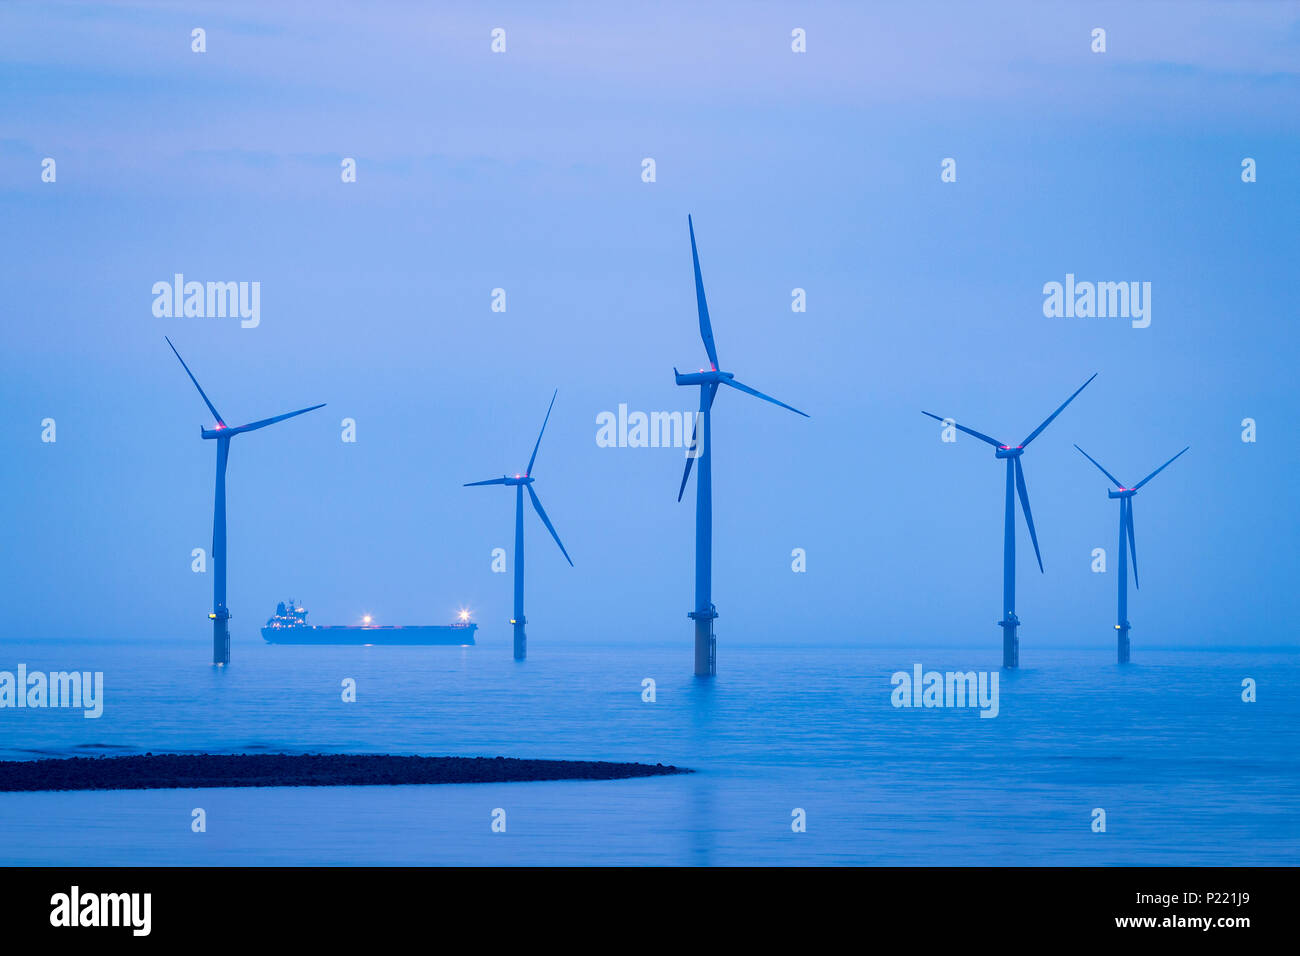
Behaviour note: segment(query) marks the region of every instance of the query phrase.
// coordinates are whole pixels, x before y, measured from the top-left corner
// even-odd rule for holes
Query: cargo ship
[[[368,615],[357,625],[320,626],[307,624],[307,610],[294,600],[277,603],[276,612],[261,631],[264,640],[272,644],[317,645],[377,645],[381,646],[452,645],[466,646],[475,644],[474,635],[478,625],[470,620],[468,611],[460,611],[456,622],[446,625],[373,625]]]

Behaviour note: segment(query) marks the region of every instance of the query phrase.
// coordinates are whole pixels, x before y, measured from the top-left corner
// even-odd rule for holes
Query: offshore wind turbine
[[[1096,376],[1096,372],[1021,442],[1013,447],[972,429],[927,411],[922,413],[941,422],[951,422],[957,429],[994,446],[996,459],[1006,459],[1006,471],[1004,533],[1004,556],[1003,619],[997,623],[1003,630],[1004,668],[1014,668],[1019,666],[1019,648],[1017,630],[1020,621],[1014,612],[1015,594],[1015,499],[1018,495],[1041,573],[1043,568],[1020,458],[1028,445],[1051,423]]]
[[[215,420],[214,429],[201,428],[201,438],[217,442],[216,490],[215,497],[212,550],[211,554],[214,570],[214,586],[213,611],[208,615],[213,623],[213,664],[225,666],[230,660],[230,641],[228,621],[231,616],[226,601],[226,473],[231,439],[236,435],[258,429],[305,413],[323,407],[324,403],[244,425],[231,427],[226,424],[169,338],[165,337],[167,342],[189,376]]]
[[[1161,471],[1188,450],[1189,445],[1132,487],[1126,487],[1099,463],[1076,444],[1074,447],[1099,469],[1116,486],[1117,490],[1108,490],[1108,498],[1120,500],[1119,530],[1119,561],[1117,623],[1115,627],[1118,633],[1118,662],[1124,664],[1130,662],[1130,644],[1129,633],[1131,626],[1127,618],[1127,557],[1130,552],[1132,556],[1134,585],[1139,588],[1135,540],[1132,513],[1132,499],[1139,490]]]
[[[700,332],[710,363],[710,369],[684,375],[674,368],[676,384],[680,386],[698,385],[700,389],[700,409],[693,433],[678,498],[680,503],[695,459],[699,459],[696,513],[695,607],[687,616],[694,621],[695,641],[695,676],[713,676],[716,672],[716,661],[713,624],[718,615],[711,599],[712,505],[710,410],[720,385],[725,385],[807,417],[805,413],[735,380],[733,373],[720,371],[703,285],[692,221],[688,215]]]
[[[573,563],[532,487],[534,480],[531,474],[543,434],[559,389],[554,393],[531,457],[524,473],[465,484],[464,487],[495,485],[514,486],[516,490],[514,568],[514,598],[512,623],[513,629],[514,659],[521,661],[526,658],[526,642],[523,594],[524,562],[523,529],[523,492],[525,488],[536,511],[572,568]]]

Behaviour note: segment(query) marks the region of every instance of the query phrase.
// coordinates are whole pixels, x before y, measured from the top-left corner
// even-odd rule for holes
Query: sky
[[[513,576],[492,572],[492,549],[513,547],[513,492],[461,484],[524,470],[553,389],[559,392],[534,471],[537,491],[575,563],[570,569],[534,514],[525,514],[530,651],[550,641],[678,641],[691,656],[695,478],[678,504],[682,449],[598,447],[601,412],[692,410],[698,392],[675,386],[671,369],[702,366],[686,218],[693,215],[721,367],[812,416],[807,420],[730,390],[714,404],[714,587],[719,642],[1000,646],[1004,470],[987,446],[965,435],[948,444],[924,408],[1015,444],[1095,371],[1098,376],[1023,458],[1045,570],[1040,575],[1020,516],[1018,597],[1023,661],[1033,646],[1113,648],[1118,507],[1074,442],[1131,483],[1187,445],[1192,449],[1139,494],[1134,509],[1141,589],[1129,597],[1134,647],[1293,645],[1297,595],[1295,235],[1300,173],[1300,5],[1292,3],[610,4],[7,3],[0,7],[0,573],[5,601],[0,639],[152,637],[210,647],[211,575],[191,571],[191,550],[210,546],[215,448],[197,434],[212,421],[163,339],[169,336],[231,425],[325,401],[326,408],[233,440],[229,472],[229,600],[236,653],[284,598],[298,598],[316,623],[443,623],[468,606],[487,640],[507,641]],[[153,286],[178,272],[193,280],[260,282],[261,320],[155,316]],[[1150,282],[1151,320],[1045,317],[1043,286],[1077,280]],[[1093,572],[1093,549],[1106,548],[1108,572]],[[356,182],[340,181],[344,158],[356,160]],[[206,52],[192,52],[192,29],[205,29]]]

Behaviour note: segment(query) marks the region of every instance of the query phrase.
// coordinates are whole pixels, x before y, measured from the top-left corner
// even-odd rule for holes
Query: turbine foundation
[[[230,663],[230,638],[228,624],[230,616],[228,610],[222,609],[210,615],[213,622],[213,663],[217,665],[224,665]]]
[[[1019,644],[1017,631],[1020,620],[1014,615],[1008,615],[1007,619],[997,622],[1004,631],[1004,651],[1003,668],[1017,668],[1019,664]]]
[[[525,625],[526,621],[522,616],[511,621],[513,628],[513,656],[516,661],[522,661],[526,659],[526,642]]]
[[[713,621],[718,617],[715,606],[706,612],[691,611],[687,616],[695,621],[695,677],[712,677],[716,675],[716,640],[713,628]]]

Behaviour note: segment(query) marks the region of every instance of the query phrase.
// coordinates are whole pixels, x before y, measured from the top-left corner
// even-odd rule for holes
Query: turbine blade
[[[232,435],[256,430],[269,425],[324,407],[324,403],[316,405],[266,419],[228,429],[227,434]]]
[[[681,501],[696,455],[687,454],[686,463],[677,501]],[[698,436],[698,427],[699,421],[698,416],[693,425],[691,444],[688,452],[696,447]],[[717,393],[717,383],[708,386],[710,390],[708,404],[710,410]]]
[[[1026,521],[1040,569],[1040,573],[1044,572],[1035,527],[1033,521],[1022,468],[1020,458],[1016,457],[1014,461],[1014,468],[1017,490],[1021,505]]]
[[[571,567],[573,563],[557,534],[551,522],[545,512],[536,494],[533,490],[531,484],[525,486],[535,509],[567,560]]]
[[[756,397],[789,410],[804,417],[810,417],[805,413],[787,404],[769,396],[732,378],[724,378],[719,381],[729,386]]]
[[[1134,491],[1142,487],[1160,472],[1189,449],[1189,445],[1166,462],[1150,474],[1136,485],[1134,487]]]
[[[537,454],[538,448],[552,409],[558,390],[553,391],[553,396],[536,443],[524,476],[530,476]]]
[[[682,500],[683,494],[689,478],[695,456],[688,453],[681,483],[679,488],[678,503]],[[691,446],[688,452],[694,449],[697,439],[698,419],[693,430]]]
[[[1045,429],[1073,400],[1096,376],[1096,372],[1082,385],[1075,392],[1026,438],[1021,443],[1020,447],[1025,447]]]
[[[491,485],[507,484],[507,478],[503,477],[502,478],[498,478],[464,484],[463,487],[467,487]]]
[[[1098,462],[1084,451],[1081,447],[1076,444],[1073,446],[1090,461],[1108,478],[1115,484],[1117,488],[1124,489],[1122,483],[1109,472]]]
[[[958,424],[954,421],[953,424],[957,429],[992,445],[997,448],[1005,448],[1006,444],[965,426]],[[930,412],[922,410],[922,413],[941,422],[949,420]]]
[[[203,399],[217,423],[220,427],[225,428],[225,423],[189,368],[179,354],[175,347],[170,341],[169,337],[165,337],[165,339],[180,362]]]
[[[1133,505],[1132,498],[1126,500],[1127,505],[1125,513],[1125,522],[1129,547],[1132,560],[1135,587],[1140,589],[1138,577],[1138,571],[1132,510]]]
[[[682,480],[679,489],[678,502],[680,503],[684,494],[684,491],[688,481],[694,459],[691,457],[687,457]]]
[[[691,217],[688,214],[688,226],[690,233],[700,333],[713,370],[718,370],[718,360],[706,300]]]

